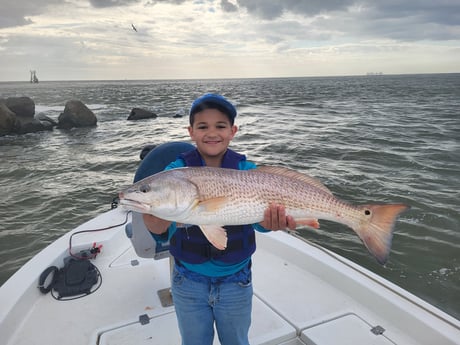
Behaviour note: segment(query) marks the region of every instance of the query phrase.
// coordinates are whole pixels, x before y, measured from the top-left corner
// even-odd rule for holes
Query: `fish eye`
[[[371,214],[371,211],[367,209],[364,211],[364,214],[368,216],[369,215]]]
[[[150,191],[150,186],[148,184],[144,184],[139,187],[139,191],[143,193],[146,193]]]

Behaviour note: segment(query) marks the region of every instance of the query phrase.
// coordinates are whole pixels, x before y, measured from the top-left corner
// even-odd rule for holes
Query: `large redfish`
[[[409,207],[403,204],[371,205],[352,205],[337,198],[319,180],[286,168],[267,166],[245,171],[230,169],[206,167],[189,167],[163,171],[139,181],[119,194],[120,203],[124,208],[142,213],[148,213],[163,219],[181,223],[198,225],[211,243],[218,249],[226,249],[227,235],[222,226],[231,225],[253,224],[263,221],[264,212],[270,203],[285,205],[286,214],[293,216],[298,225],[318,226],[317,219],[329,220],[347,225],[355,231],[368,249],[381,264],[385,263],[390,252],[393,228],[397,216]]]

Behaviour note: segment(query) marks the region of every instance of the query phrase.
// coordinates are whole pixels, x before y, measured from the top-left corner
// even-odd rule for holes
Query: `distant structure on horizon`
[[[36,71],[34,70],[30,70],[30,83],[39,83],[39,81],[36,75]]]
[[[367,72],[367,74],[365,75],[370,76],[379,76],[383,75],[383,72]]]

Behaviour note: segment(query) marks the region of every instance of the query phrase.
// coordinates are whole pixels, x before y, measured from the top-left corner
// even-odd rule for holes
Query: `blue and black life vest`
[[[224,227],[227,231],[227,246],[225,250],[217,250],[206,238],[199,227],[195,225],[178,228],[170,241],[170,253],[177,259],[188,263],[197,264],[205,262],[211,259],[231,264],[240,262],[249,257],[255,252],[256,247],[254,230],[251,225],[229,226]],[[231,150],[227,149],[222,162],[222,168],[239,169],[239,162],[245,160],[246,157]],[[186,166],[204,166],[204,161],[199,153],[196,149],[179,155],[184,161]]]

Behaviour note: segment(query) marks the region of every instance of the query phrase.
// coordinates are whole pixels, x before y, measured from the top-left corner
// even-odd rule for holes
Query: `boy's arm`
[[[172,222],[154,216],[149,214],[143,214],[143,220],[147,228],[151,233],[159,235],[164,234],[168,229]]]

